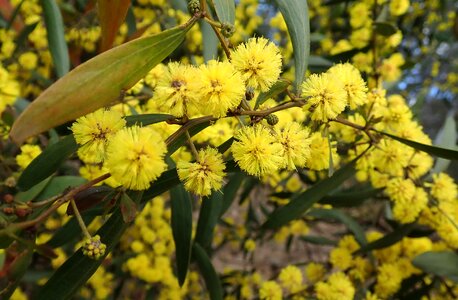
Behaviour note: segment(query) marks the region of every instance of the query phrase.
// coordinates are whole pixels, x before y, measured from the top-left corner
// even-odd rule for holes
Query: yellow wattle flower
[[[225,173],[224,172],[225,167],[222,156],[216,149],[210,147],[203,150],[200,150],[198,154],[199,158],[197,162],[178,161],[177,166],[177,172],[180,180],[184,182],[184,185],[187,190],[201,196],[209,196],[213,190],[219,190],[222,185]]]
[[[285,161],[285,167],[289,170],[294,170],[298,167],[302,167],[305,166],[307,158],[310,156],[310,145],[311,141],[309,138],[310,131],[303,127],[297,122],[291,122],[286,125],[282,130],[277,130],[278,141],[282,146],[284,151]]]
[[[27,145],[23,145],[20,149],[22,153],[16,156],[16,161],[19,166],[23,169],[24,169],[42,152],[40,147],[38,145],[34,145],[26,144]]]
[[[250,127],[244,127],[237,132],[236,137],[237,141],[232,144],[231,149],[234,158],[240,167],[249,174],[260,177],[264,175],[273,173],[284,165],[283,148],[277,140],[266,127],[258,124]]]
[[[143,127],[133,126],[121,130],[112,137],[107,148],[107,157],[104,164],[114,179],[128,189],[137,190],[144,190],[150,187],[151,182],[158,178],[166,168],[164,160],[164,156],[167,151],[166,143],[155,130],[148,127]]]
[[[100,109],[83,117],[78,118],[71,128],[76,141],[80,146],[77,153],[81,160],[87,163],[102,163],[105,157],[108,141],[114,134],[125,126],[126,122],[122,117],[121,113],[115,111]]]
[[[195,79],[193,88],[199,92],[200,101],[199,106],[202,113],[206,114],[210,114],[216,117],[221,117],[226,116],[227,111],[230,109],[234,109],[239,105],[245,94],[245,86],[241,75],[234,68],[230,62],[219,62],[215,60],[211,60],[205,65],[200,65],[200,77]]]
[[[367,93],[368,89],[359,71],[352,65],[348,63],[338,64],[330,68],[327,72],[333,75],[341,81],[344,89],[347,95],[347,102],[351,109],[354,109],[366,103],[367,99]]]
[[[311,115],[312,120],[321,121],[325,122],[336,117],[345,109],[347,102],[347,94],[343,87],[342,83],[334,75],[327,73],[323,73],[319,75],[315,74],[310,75],[302,85],[302,96],[307,98],[306,103],[303,108],[305,111],[312,110]]]
[[[247,42],[240,45],[232,52],[231,58],[231,62],[242,75],[247,85],[248,86],[261,91],[267,91],[277,80],[281,72],[282,63],[280,53],[277,46],[265,38],[260,37],[258,38],[250,38]]]

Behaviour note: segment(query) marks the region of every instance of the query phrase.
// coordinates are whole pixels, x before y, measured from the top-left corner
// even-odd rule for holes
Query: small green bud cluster
[[[231,24],[227,23],[222,23],[221,26],[221,33],[224,37],[228,38],[232,36],[235,32],[235,26]]]
[[[200,12],[200,5],[199,0],[190,0],[188,3],[188,9],[191,15],[194,15]]]
[[[275,114],[271,114],[269,115],[268,115],[264,117],[269,125],[273,125],[272,126],[277,124],[279,120],[278,116],[274,115]]]
[[[106,245],[101,242],[99,234],[95,236],[90,238],[88,238],[84,241],[83,250],[83,254],[88,257],[94,259],[98,259],[104,255],[106,249]]]

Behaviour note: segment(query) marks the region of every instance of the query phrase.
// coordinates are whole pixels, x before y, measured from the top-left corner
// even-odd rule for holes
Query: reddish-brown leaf
[[[98,0],[98,13],[102,34],[101,49],[101,53],[111,48],[114,42],[117,33],[126,16],[131,0]]]

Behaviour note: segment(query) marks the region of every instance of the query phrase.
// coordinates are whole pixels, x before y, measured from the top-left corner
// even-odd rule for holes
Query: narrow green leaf
[[[335,172],[332,177],[323,180],[314,185],[314,186],[292,198],[290,202],[284,206],[277,209],[273,212],[262,226],[263,229],[277,229],[287,224],[291,221],[300,217],[310,208],[321,199],[338,187],[346,180],[355,174],[355,167],[356,159]]]
[[[443,125],[439,131],[435,140],[434,143],[439,146],[445,148],[457,150],[458,147],[456,143],[457,137],[456,123],[454,118],[454,114],[450,113],[446,119]],[[438,158],[435,163],[434,167],[431,171],[433,174],[442,172],[446,170],[449,165],[451,161],[442,158]]]
[[[150,188],[145,191],[142,198],[142,203],[148,201],[157,196],[158,196],[172,188],[180,183],[177,173],[175,168],[166,171],[152,184]]]
[[[382,189],[367,188],[365,189],[359,189],[361,190],[342,192],[333,194],[323,197],[318,203],[325,204],[331,204],[334,208],[343,207],[353,207],[361,205],[365,201],[376,195],[382,191]]]
[[[377,131],[378,132],[382,134],[398,141],[408,146],[435,156],[451,160],[458,160],[458,151],[456,150],[443,148],[424,144],[414,141],[402,138],[385,132]]]
[[[129,225],[123,222],[122,215],[118,208],[97,232],[101,237],[102,242],[106,244],[107,248],[104,257],[96,260],[84,256],[81,249],[76,252],[60,267],[55,271],[51,277],[34,298],[38,300],[59,299],[70,299],[86,282],[95,272],[103,261],[105,256],[108,255],[119,241],[122,234]]]
[[[233,175],[230,178],[223,190],[223,194],[222,205],[220,212],[220,216],[223,216],[225,212],[229,209],[231,205],[234,201],[237,195],[237,193],[241,186],[243,182],[247,177],[244,173],[240,172],[238,172]]]
[[[203,55],[205,63],[206,62],[213,59],[217,59],[218,57],[218,48],[219,42],[217,37],[214,31],[210,25],[207,22],[203,21],[198,21],[201,29],[203,41],[202,39]]]
[[[99,108],[110,105],[120,97],[121,93],[134,85],[150,71],[153,67],[159,63],[181,44],[187,31],[194,22],[193,21],[184,25],[170,29],[154,35],[133,40],[102,53],[80,65],[65,76],[53,84],[25,109],[13,125],[10,135],[16,143],[21,144],[29,137],[70,121],[94,111]]]
[[[375,32],[380,35],[385,36],[383,37],[388,37],[396,33],[398,29],[397,28],[394,24],[387,22],[374,22],[373,24]]]
[[[223,300],[223,291],[220,279],[213,266],[208,256],[205,251],[198,243],[194,243],[192,249],[193,257],[197,264],[201,274],[204,279],[209,295],[211,300]]]
[[[367,244],[359,249],[356,253],[359,254],[374,250],[388,247],[400,241],[405,237],[413,230],[416,225],[416,223],[403,224],[405,225],[400,226],[391,232],[387,234],[381,238]]]
[[[18,192],[15,196],[15,200],[22,202],[32,201],[33,200],[43,191],[50,181],[51,181],[52,177],[48,177],[42,181],[32,187],[26,191],[22,192]]]
[[[223,200],[223,194],[218,191],[214,191],[210,197],[203,197],[201,205],[195,238],[194,240],[205,249],[208,249],[211,245],[213,234],[214,229],[218,221],[220,214],[222,206]]]
[[[334,219],[339,221],[343,224],[347,226],[349,230],[353,232],[355,238],[361,246],[367,245],[367,242],[364,229],[359,225],[359,223],[349,216],[342,211],[334,209],[313,209],[306,215],[322,219]]]
[[[34,159],[22,173],[18,180],[17,186],[22,191],[28,190],[53,174],[66,159],[76,151],[78,147],[72,135],[68,135],[58,142],[47,147],[39,156]]]
[[[176,252],[177,275],[180,286],[184,283],[187,273],[189,265],[191,254],[192,226],[192,214],[191,197],[182,184],[170,189],[171,201],[171,223],[173,236],[175,244]]]
[[[15,289],[19,286],[21,279],[24,275],[32,262],[34,250],[29,248],[22,251],[14,260],[11,264],[8,273],[8,280],[7,278],[8,286],[0,288],[0,299],[10,299],[11,295],[14,293]]]
[[[458,283],[458,254],[454,252],[448,251],[429,251],[421,254],[415,257],[412,262],[415,267],[419,268],[428,273],[444,277]]]
[[[83,184],[87,182],[87,180],[81,177],[77,176],[60,176],[56,177],[53,177],[42,192],[39,195],[35,200],[38,201],[44,200],[57,195],[63,192],[69,188],[78,186]]]
[[[214,5],[217,16],[221,23],[225,23],[233,25],[235,24],[235,1],[233,0],[212,0],[212,1]]]
[[[337,244],[337,242],[333,240],[331,240],[321,236],[303,236],[299,238],[305,242],[320,245],[329,245],[336,246]]]
[[[37,26],[39,22],[38,21],[27,25],[26,25],[18,35],[16,39],[15,38],[16,50],[23,46],[26,42],[30,34],[34,31]]]
[[[275,0],[286,23],[293,47],[295,71],[295,87],[296,91],[300,91],[300,86],[304,79],[305,73],[307,69],[308,61],[310,50],[310,27],[307,1],[301,0]]]
[[[257,108],[266,101],[270,98],[272,98],[285,91],[291,83],[287,80],[283,79],[280,79],[272,85],[272,87],[266,92],[261,92],[258,96],[256,101],[255,108]]]
[[[132,126],[136,124],[140,124],[144,126],[161,122],[169,120],[174,119],[174,116],[167,114],[143,114],[139,115],[134,115],[126,116],[126,120],[127,126]]]
[[[224,154],[231,146],[235,139],[233,138],[235,137],[231,137],[223,143],[217,147],[219,153]]]
[[[63,77],[70,69],[70,61],[68,52],[68,48],[65,40],[64,25],[61,13],[57,4],[56,0],[41,0],[42,5],[44,14],[44,18],[47,32],[47,37],[49,49],[51,53],[52,58],[55,70],[58,77]]]

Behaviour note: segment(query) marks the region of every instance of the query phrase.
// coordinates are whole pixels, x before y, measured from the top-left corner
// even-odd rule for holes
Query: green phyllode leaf
[[[200,245],[205,249],[209,248],[211,245],[213,234],[214,229],[219,219],[222,206],[223,202],[223,194],[218,191],[214,191],[211,196],[207,197],[203,197],[196,231],[195,240]]]
[[[80,65],[52,85],[25,109],[13,125],[10,134],[11,138],[18,144],[23,143],[27,138],[92,112],[99,108],[107,106],[119,99],[122,92],[130,88],[142,78],[156,65],[164,59],[181,44],[188,30],[194,22],[194,18],[187,24],[170,29],[154,35],[137,39],[111,49],[91,59]]]
[[[70,69],[70,62],[67,45],[65,39],[64,29],[64,25],[61,13],[56,1],[54,0],[40,0],[43,8],[45,24],[46,27],[48,44],[51,54],[55,70],[58,77],[63,77]]]
[[[435,156],[451,160],[458,160],[458,151],[456,150],[443,148],[424,144],[414,141],[402,138],[385,132],[377,131],[379,133],[389,137],[398,141],[406,145],[429,154]]]
[[[272,85],[272,87],[266,92],[261,92],[257,98],[255,106],[255,108],[257,108],[266,101],[270,98],[272,98],[285,91],[291,83],[287,80],[283,79],[280,79]]]
[[[421,254],[415,257],[412,262],[415,267],[419,268],[428,273],[431,273],[439,276],[443,276],[457,283],[458,283],[458,254],[454,252],[448,251],[429,251]]]
[[[97,260],[84,256],[81,249],[76,252],[60,267],[55,271],[51,277],[34,298],[38,300],[59,299],[70,299],[80,288],[94,273],[103,261],[105,256],[110,252],[118,242],[123,232],[127,229],[128,225],[124,221],[120,209],[117,209],[97,232],[100,236],[103,243],[108,245],[104,256]]]
[[[301,0],[275,0],[275,1],[286,23],[293,47],[295,72],[295,80],[294,82],[296,91],[300,92],[300,85],[302,84],[307,68],[310,51],[310,28],[307,1]]]
[[[173,236],[175,244],[176,252],[177,275],[180,286],[184,284],[189,266],[191,255],[192,229],[192,208],[190,195],[184,188],[183,184],[179,184],[170,190],[171,206],[171,223]]]
[[[235,23],[235,1],[233,0],[212,0],[213,3],[216,11],[216,13],[221,23],[226,23],[232,25],[236,24]]]
[[[321,199],[342,184],[346,180],[355,174],[355,167],[356,159],[338,170],[330,177],[319,182],[304,192],[297,195],[286,205],[277,209],[269,216],[267,220],[262,226],[263,229],[276,229],[288,224],[292,220],[299,218],[310,208]]]
[[[50,145],[37,157],[32,161],[22,173],[18,180],[17,185],[19,189],[24,191],[28,190],[53,174],[66,159],[76,151],[78,147],[72,135],[68,135],[55,144]]]
[[[194,243],[192,248],[193,258],[196,262],[204,280],[211,300],[223,300],[223,291],[220,279],[213,266],[210,259],[203,248],[198,243]]]

